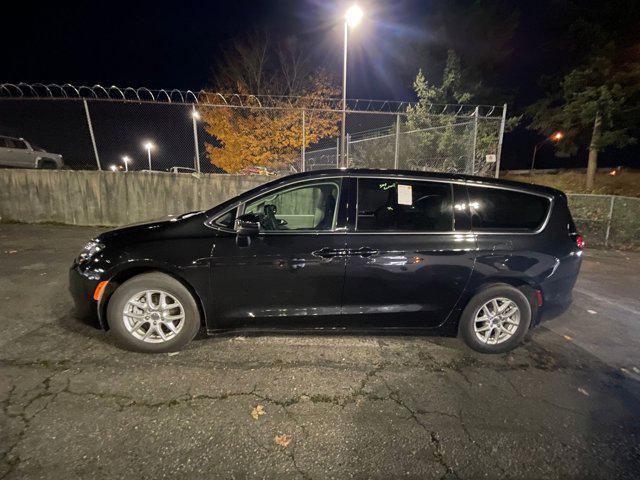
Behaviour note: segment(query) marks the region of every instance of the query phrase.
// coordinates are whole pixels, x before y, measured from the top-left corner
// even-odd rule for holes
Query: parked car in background
[[[194,168],[177,166],[173,166],[167,170],[172,173],[196,173],[196,171]]]
[[[239,174],[246,175],[264,175],[273,176],[277,175],[277,172],[267,168],[268,167],[253,166],[251,167],[246,167],[239,172]]]
[[[583,242],[574,226],[564,193],[550,188],[490,178],[406,171],[344,169],[303,173],[274,180],[203,212],[192,212],[173,219],[111,230],[90,241],[74,261],[70,271],[70,288],[79,313],[95,317],[103,328],[109,328],[123,346],[137,351],[164,352],[183,348],[201,328],[210,333],[229,329],[270,330],[274,329],[418,331],[437,330],[458,333],[471,348],[491,354],[516,348],[547,306],[568,304],[580,268]]]
[[[64,165],[62,155],[48,152],[42,148],[22,138],[18,138],[5,136],[0,136],[0,167],[36,168],[39,169],[61,169]]]

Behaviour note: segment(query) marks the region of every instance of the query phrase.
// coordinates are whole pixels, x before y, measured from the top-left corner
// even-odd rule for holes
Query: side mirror
[[[250,237],[257,236],[260,230],[260,219],[257,213],[247,213],[238,217],[235,222],[235,229],[236,233],[240,236]]]

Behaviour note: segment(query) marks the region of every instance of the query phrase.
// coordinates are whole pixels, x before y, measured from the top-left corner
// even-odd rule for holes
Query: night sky
[[[265,28],[274,32],[295,34],[312,47],[314,57],[339,73],[342,43],[341,14],[353,2],[309,0],[277,1],[139,2],[102,2],[64,3],[6,2],[3,6],[3,27],[0,32],[3,49],[0,71],[0,82],[27,82],[117,85],[200,90],[210,85],[217,57],[231,39],[253,29]],[[421,19],[437,6],[437,1],[360,1],[366,16],[351,39],[348,97],[402,100],[412,100],[411,81],[420,65],[427,68],[420,59],[408,54],[411,45],[420,42],[438,42],[443,40],[425,29]],[[504,69],[495,72],[496,105],[508,99],[510,111],[516,112],[536,99],[540,92],[538,85],[541,75],[555,73],[565,59],[554,47],[563,27],[554,8],[558,1],[519,1],[520,19],[518,27],[509,45],[511,51]],[[504,158],[508,168],[525,167],[532,145],[540,138],[522,129],[506,138]],[[540,167],[558,164],[551,152],[541,152]],[[477,36],[469,39],[469,45],[483,41]],[[615,156],[627,162],[628,152]]]

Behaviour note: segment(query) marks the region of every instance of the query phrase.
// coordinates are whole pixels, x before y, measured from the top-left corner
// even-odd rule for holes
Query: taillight
[[[540,307],[543,305],[543,301],[542,294],[540,290],[536,289],[535,294],[536,292],[536,296],[538,307]]]
[[[577,247],[581,250],[583,250],[585,245],[584,239],[582,235],[577,235],[575,240],[576,242]]]

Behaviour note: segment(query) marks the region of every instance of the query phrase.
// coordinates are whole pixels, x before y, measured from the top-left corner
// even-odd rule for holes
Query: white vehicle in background
[[[47,152],[40,147],[21,138],[17,138],[4,136],[0,136],[0,168],[5,167],[31,168],[42,169],[61,169],[64,165],[62,155]]]

